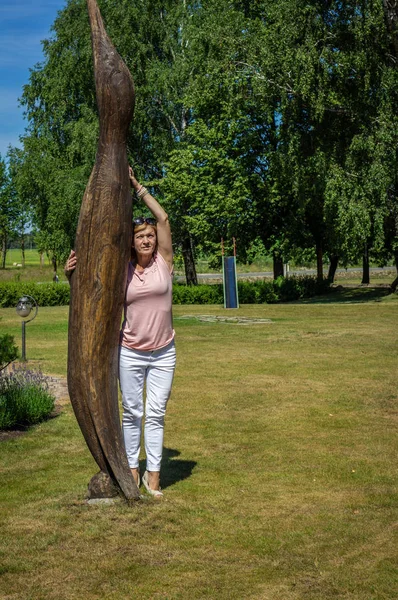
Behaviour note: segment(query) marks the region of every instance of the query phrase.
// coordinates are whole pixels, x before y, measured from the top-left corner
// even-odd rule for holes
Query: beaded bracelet
[[[144,186],[140,186],[142,187],[137,192],[137,196],[142,199],[146,194],[149,194],[148,190]]]

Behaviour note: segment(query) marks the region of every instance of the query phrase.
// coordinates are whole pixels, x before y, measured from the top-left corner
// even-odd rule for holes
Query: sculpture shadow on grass
[[[177,450],[169,448],[164,448],[161,470],[161,485],[163,490],[170,486],[191,476],[193,470],[198,463],[195,461],[176,459],[181,453]],[[143,474],[145,470],[145,459],[140,461],[140,470]]]

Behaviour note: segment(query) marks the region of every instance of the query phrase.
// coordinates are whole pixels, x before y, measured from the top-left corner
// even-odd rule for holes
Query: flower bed
[[[54,408],[55,399],[49,390],[47,378],[39,371],[33,371],[28,369],[24,366],[14,366],[10,373],[0,372],[0,430],[9,429],[15,427],[26,427],[44,420],[50,415]]]

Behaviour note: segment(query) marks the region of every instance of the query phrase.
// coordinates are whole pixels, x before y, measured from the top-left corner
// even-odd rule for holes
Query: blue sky
[[[23,118],[23,111],[18,105],[18,98],[21,97],[23,85],[29,82],[29,69],[33,67],[43,59],[41,40],[51,37],[50,28],[57,15],[58,11],[63,9],[67,0],[0,0],[0,154],[4,159],[9,145],[19,146],[19,136],[23,134],[26,124]]]

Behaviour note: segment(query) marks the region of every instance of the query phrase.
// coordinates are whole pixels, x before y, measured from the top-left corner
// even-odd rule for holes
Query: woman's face
[[[156,248],[156,243],[157,241],[155,229],[148,224],[144,229],[139,230],[138,232],[134,234],[134,248],[137,254],[144,256],[152,255]]]

